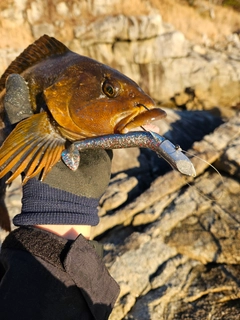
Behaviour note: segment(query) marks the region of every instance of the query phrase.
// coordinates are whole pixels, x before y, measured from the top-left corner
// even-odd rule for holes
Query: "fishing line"
[[[224,187],[225,183],[223,177],[217,168],[207,161],[205,160],[193,153],[182,149],[179,145],[176,145],[176,149],[181,151],[187,155],[191,157],[194,157],[201,161],[202,161],[207,164],[217,173],[220,178],[222,184]],[[201,191],[200,191],[198,187],[194,186],[189,183],[187,183],[188,186],[192,188],[195,188],[198,193],[208,200],[215,201],[220,200],[223,195],[223,193],[224,191],[221,192],[220,196],[215,198],[208,196]]]
[[[146,132],[150,132],[147,130],[142,126],[139,126]]]
[[[143,107],[148,111],[150,111],[150,109],[146,106],[144,104],[138,103],[137,105],[138,107],[142,106]]]
[[[221,180],[222,185],[225,186],[225,183],[223,177],[216,167],[215,167],[207,161],[205,160],[193,153],[182,149],[177,143],[175,146],[176,150],[182,151],[182,152],[191,157],[194,157],[201,161],[202,161],[207,164],[217,173]],[[180,121],[181,116],[177,114],[177,116],[174,114],[168,113],[168,110],[164,110],[167,112],[167,119],[160,120],[164,122],[169,126],[171,131],[173,128],[171,122],[170,123],[166,120],[173,120],[173,123],[177,121]],[[187,183],[188,186],[196,189],[197,192],[205,198],[212,201],[216,201],[220,199],[223,195],[223,190],[219,196],[214,198],[206,195],[195,186],[194,186],[189,183]],[[195,126],[192,122],[188,117],[184,117],[185,124],[189,127]],[[182,133],[182,129],[181,129],[176,126],[174,126],[174,131],[181,133]],[[146,129],[142,127],[143,130],[148,131]]]
[[[177,134],[178,133],[182,134],[185,129],[189,132],[189,135],[193,129],[196,133],[198,135],[201,137],[203,132],[199,127],[200,123],[196,122],[198,125],[194,124],[194,120],[186,116],[182,116],[182,115],[177,113],[173,113],[173,110],[169,110],[166,108],[161,108],[167,113],[167,117],[160,120],[168,127],[168,131],[173,131]],[[211,122],[209,123],[212,129],[211,131],[215,130],[215,126]],[[177,121],[180,125],[174,125]],[[216,124],[216,128],[222,123],[218,124]],[[181,123],[184,124],[184,129],[181,124]],[[208,134],[206,131],[203,135]],[[196,110],[194,111],[198,111],[200,110]],[[160,122],[158,125],[160,126]],[[215,120],[218,121],[218,119]],[[207,117],[206,120],[207,122]]]
[[[182,149],[180,146],[181,145],[176,144],[175,147],[175,149],[180,151],[187,155],[188,156],[197,158],[199,160],[204,162],[216,172],[220,178],[222,184],[224,187],[225,183],[223,177],[216,167],[212,165],[212,164],[205,160],[193,153]],[[215,201],[220,200],[220,199],[223,195],[223,190],[220,195],[221,196],[215,197],[208,196],[201,191],[200,190],[197,186],[191,185],[190,183],[186,183],[189,187],[194,188],[201,196],[210,201]],[[147,130],[142,126],[139,126],[146,132],[150,132]]]

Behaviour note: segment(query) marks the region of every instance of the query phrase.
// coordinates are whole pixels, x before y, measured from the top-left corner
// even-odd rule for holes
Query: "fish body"
[[[109,134],[123,134],[136,127],[166,116],[164,111],[156,107],[154,101],[133,81],[116,70],[92,59],[80,55],[71,51],[63,44],[54,38],[44,35],[28,47],[9,66],[0,79],[0,99],[1,127],[0,138],[3,142],[0,151],[0,177],[5,183],[4,179],[11,171],[11,175],[6,182],[10,183],[20,174],[24,172],[24,183],[29,179],[40,174],[42,180],[61,157],[61,153],[66,147],[66,143]],[[6,89],[6,80],[13,74],[18,74],[25,80],[28,91],[30,111],[31,115],[24,119],[8,134],[8,121],[4,119],[4,102],[7,96]],[[24,105],[19,105],[20,110],[24,109]],[[1,221],[1,213],[0,218],[0,225],[5,226]]]

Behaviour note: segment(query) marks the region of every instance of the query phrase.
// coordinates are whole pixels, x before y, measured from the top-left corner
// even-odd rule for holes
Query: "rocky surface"
[[[208,47],[198,43],[190,42],[183,33],[163,21],[162,17],[173,4],[171,0],[166,0],[161,4],[157,4],[157,1],[147,1],[135,0],[131,2],[116,0],[107,2],[103,1],[75,1],[65,2],[56,0],[48,1],[28,0],[7,1],[0,5],[1,33],[0,56],[0,72],[4,70],[14,57],[30,43],[45,33],[64,41],[72,50],[91,57],[115,67],[138,82],[153,98],[167,105],[188,108],[212,109],[218,106],[220,110],[239,105],[240,77],[240,62],[239,57],[240,41],[238,31],[240,27],[240,22],[231,11],[226,11],[225,15],[230,16],[232,20],[222,20],[222,28],[225,32],[227,22],[232,27],[225,36],[223,45],[213,46],[210,41]],[[199,22],[203,25],[214,18],[207,19],[203,17]],[[216,6],[208,11],[215,10],[215,16],[218,17]],[[195,25],[196,33],[198,34],[202,32]],[[186,11],[185,13],[192,19],[192,13]],[[186,18],[182,15],[182,20]]]
[[[43,33],[48,33],[65,42],[73,50],[100,60],[119,69],[134,79],[159,102],[174,109],[166,109],[168,117],[158,122],[160,133],[186,151],[196,169],[197,177],[193,179],[181,175],[173,170],[151,150],[143,149],[115,150],[114,155],[111,182],[99,205],[100,224],[93,230],[93,236],[104,244],[105,252],[104,260],[110,272],[122,288],[119,298],[110,320],[164,319],[168,320],[191,319],[239,319],[240,291],[240,219],[239,215],[240,197],[240,119],[239,115],[240,95],[240,43],[238,29],[240,25],[233,11],[224,11],[208,1],[195,1],[196,7],[187,7],[184,1],[153,1],[84,1],[15,1],[0,4],[1,33],[0,58],[2,71],[18,53]],[[19,212],[21,204],[21,189],[19,179],[8,189],[7,200],[12,217]],[[202,36],[211,23],[216,25],[217,34],[212,28],[213,38]],[[193,37],[194,21],[199,24]],[[219,20],[223,11],[225,20]],[[1,241],[6,233],[0,232]],[[186,20],[192,29],[186,28]],[[178,29],[173,26],[174,18]],[[185,15],[180,21],[182,11]]]
[[[240,260],[239,196],[240,190],[239,181],[235,175],[231,176],[231,172],[220,174],[208,165],[218,160],[221,153],[225,154],[240,133],[240,123],[239,115],[219,127],[211,134],[204,137],[200,142],[194,143],[191,153],[197,154],[199,158],[192,158],[198,177],[194,179],[184,177],[175,172],[171,171],[155,179],[147,190],[129,203],[101,218],[101,222],[95,231],[95,235],[100,234],[110,228],[115,228],[106,234],[102,239],[105,244],[106,255],[105,260],[111,273],[119,281],[122,290],[116,307],[110,319],[238,319],[240,296],[239,284]]]

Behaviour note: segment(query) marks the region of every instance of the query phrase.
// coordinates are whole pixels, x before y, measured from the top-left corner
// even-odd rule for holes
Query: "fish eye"
[[[109,80],[105,80],[102,86],[103,93],[107,96],[111,98],[113,98],[117,96],[119,92],[120,87],[118,83],[116,81],[116,83],[111,81],[111,83]]]

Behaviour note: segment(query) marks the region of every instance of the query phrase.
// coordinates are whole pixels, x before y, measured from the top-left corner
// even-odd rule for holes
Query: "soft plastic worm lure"
[[[171,165],[175,169],[181,173],[190,176],[196,176],[195,168],[189,159],[181,151],[181,149],[178,145],[177,147],[168,140],[160,135],[156,133],[151,131],[145,132],[138,131],[136,132],[130,132],[126,134],[117,134],[107,135],[99,137],[91,138],[76,142],[72,143],[70,147],[62,152],[62,159],[69,168],[74,171],[78,168],[80,161],[80,155],[79,151],[90,149],[116,149],[136,147],[144,148],[148,148],[156,152],[159,157],[161,157]]]

